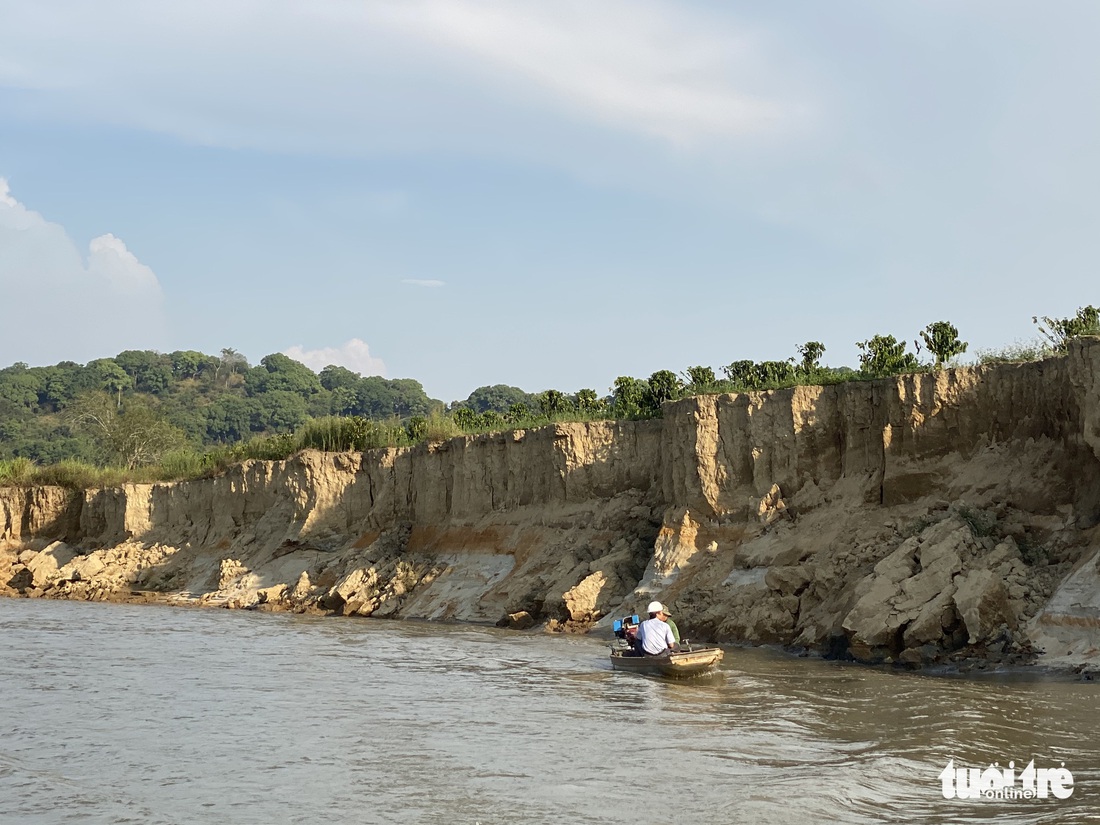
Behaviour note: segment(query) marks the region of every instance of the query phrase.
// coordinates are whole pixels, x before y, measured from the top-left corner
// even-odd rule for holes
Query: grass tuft
[[[464,434],[465,432],[452,417],[439,410],[434,410],[428,417],[425,423],[425,440],[430,443],[439,443]]]
[[[1027,363],[1041,360],[1054,354],[1052,348],[1037,340],[1030,341],[1017,341],[1012,344],[996,349],[980,350],[976,352],[979,365],[992,365],[1008,363]]]
[[[25,457],[18,457],[7,461],[0,461],[0,485],[7,486],[27,486],[31,484],[36,469],[34,463]]]

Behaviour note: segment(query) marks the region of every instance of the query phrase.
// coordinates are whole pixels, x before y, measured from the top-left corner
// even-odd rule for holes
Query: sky
[[[1037,338],[1034,315],[1063,317],[1099,300],[1100,192],[1100,5],[1093,2],[794,0],[783,3],[687,0],[203,0],[174,4],[129,0],[0,0],[0,366],[94,360],[128,349],[240,351],[252,362],[281,351],[317,370],[335,363],[365,375],[418,379],[432,398],[459,401],[484,384],[607,393],[617,376],[794,357],[800,343],[822,341],[828,366],[858,366],[857,342],[882,333],[911,341],[932,321],[954,322],[971,356]]]

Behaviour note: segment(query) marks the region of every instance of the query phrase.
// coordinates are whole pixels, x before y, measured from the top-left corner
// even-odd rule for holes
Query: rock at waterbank
[[[855,604],[842,621],[850,652],[855,659],[867,662],[895,660],[909,664],[939,660],[966,647],[977,653],[999,646],[996,652],[1007,652],[1030,607],[1038,601],[1031,592],[1034,588],[1021,584],[1024,562],[1011,538],[994,545],[993,539],[975,537],[970,526],[954,515],[908,539],[873,568],[854,588]],[[1011,599],[1010,590],[1015,590],[1021,598]]]
[[[377,606],[378,572],[374,567],[369,568],[356,568],[345,575],[319,601],[322,608],[347,615],[370,615]]]
[[[52,543],[41,551],[33,555],[25,564],[32,578],[32,587],[41,588],[59,578],[61,569],[72,561],[77,555],[77,550],[63,542],[58,541]]]
[[[527,630],[536,626],[537,622],[528,611],[520,611],[508,614],[496,625],[500,627],[506,627],[513,630]]]
[[[60,579],[66,577],[63,571],[77,555],[78,551],[64,542],[57,541],[35,547],[22,547],[9,552],[6,569],[4,565],[0,563],[0,593],[7,590],[25,595],[39,595],[51,587]],[[0,562],[4,560],[0,552]]]
[[[86,556],[77,556],[58,571],[57,579],[72,582],[91,582],[104,571],[107,566],[98,553]]]
[[[128,542],[114,547],[92,550],[77,548],[61,542],[53,542],[38,550],[31,547],[16,551],[7,584],[14,594],[99,601],[130,601],[130,589],[144,576],[176,552],[176,548],[155,544],[149,546]]]
[[[996,631],[1003,627],[1016,627],[1019,617],[1010,604],[1008,593],[1001,579],[990,569],[979,569],[956,577],[954,603],[968,634],[968,644],[974,645],[990,641]]]

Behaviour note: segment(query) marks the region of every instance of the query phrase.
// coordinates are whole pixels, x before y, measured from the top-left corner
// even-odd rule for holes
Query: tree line
[[[316,373],[284,354],[268,354],[254,367],[234,349],[223,349],[218,357],[188,350],[169,353],[130,350],[82,365],[67,361],[44,368],[18,363],[0,371],[0,483],[26,477],[35,467],[71,466],[70,483],[90,483],[88,467],[157,468],[149,478],[190,477],[206,474],[246,458],[281,459],[304,447],[338,450],[407,445],[465,434],[542,425],[554,421],[613,419],[635,420],[660,416],[663,403],[691,395],[769,390],[802,384],[828,384],[943,368],[968,350],[955,325],[939,320],[922,329],[912,345],[891,335],[876,335],[858,343],[859,368],[823,366],[824,344],[811,340],[796,348],[797,354],[782,361],[737,360],[718,368],[692,365],[680,373],[660,369],[646,378],[619,376],[605,394],[586,387],[571,394],[554,389],[532,394],[508,385],[479,386],[465,400],[447,405],[426,395],[419,381],[365,376],[333,364]],[[1073,337],[1100,334],[1100,310],[1088,305],[1069,318],[1034,317],[1040,336],[1039,344],[981,355],[980,361],[1029,360],[1064,351]]]
[[[224,349],[218,357],[191,350],[166,353],[130,350],[83,365],[68,361],[40,368],[18,363],[0,371],[0,460],[22,456],[42,465],[69,459],[136,466],[170,450],[234,444],[255,437],[292,432],[310,420],[327,416],[356,416],[371,419],[425,415],[442,403],[428,397],[417,380],[364,377],[341,366],[328,366],[318,374],[283,354],[269,354],[253,367],[234,349]]]
[[[555,390],[548,390],[525,399],[516,399],[507,406],[492,404],[480,409],[474,404],[462,405],[452,413],[460,427],[467,432],[521,425],[532,420],[552,421],[570,417],[589,418],[641,419],[659,416],[664,402],[694,395],[767,390],[802,384],[830,384],[850,380],[860,380],[941,367],[966,351],[968,344],[960,340],[957,327],[941,320],[927,326],[914,343],[917,352],[908,352],[907,343],[889,335],[877,335],[856,345],[861,351],[859,369],[822,366],[821,360],[827,348],[819,341],[809,341],[797,348],[797,355],[781,361],[738,360],[719,368],[718,374],[711,366],[690,366],[682,374],[669,370],[658,370],[645,379],[628,376],[618,376],[607,395],[602,396],[592,389],[582,389],[571,395]],[[919,354],[923,349],[932,354],[934,361],[922,361]],[[506,396],[499,392],[493,398],[504,400]]]

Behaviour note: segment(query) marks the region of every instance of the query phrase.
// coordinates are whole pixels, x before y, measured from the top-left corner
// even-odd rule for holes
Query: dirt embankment
[[[285,462],[249,462],[216,479],[70,493],[54,488],[0,490],[0,591],[12,595],[111,600],[148,599],[238,607],[588,629],[604,618],[638,610],[653,597],[670,604],[680,626],[696,639],[790,645],[872,661],[894,660],[915,665],[953,659],[1044,661],[1061,665],[1090,665],[1100,643],[1100,339],[1075,342],[1067,356],[1032,364],[969,368],[871,382],[689,399],[667,405],[663,421],[574,424],[451,440],[443,444],[354,454],[303,453]]]

